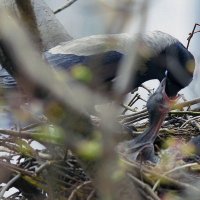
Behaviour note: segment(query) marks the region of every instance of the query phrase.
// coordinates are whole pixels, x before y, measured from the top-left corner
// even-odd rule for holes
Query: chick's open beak
[[[149,115],[149,127],[140,135],[134,139],[130,141],[127,142],[125,151],[129,159],[134,160],[136,160],[139,154],[141,155],[143,159],[148,160],[155,162],[155,160],[154,149],[153,144],[158,134],[160,128],[166,116],[178,98],[176,97],[172,99],[167,96],[165,92],[166,78],[165,79],[164,78],[155,92],[149,99],[147,103],[147,108]]]

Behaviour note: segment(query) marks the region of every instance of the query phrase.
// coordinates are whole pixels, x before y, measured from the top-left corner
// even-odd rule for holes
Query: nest
[[[88,162],[88,169],[83,169],[81,160],[75,157],[70,149],[58,142],[55,138],[51,138],[51,134],[47,135],[48,140],[34,135],[35,133],[40,132],[44,135],[44,130],[51,132],[50,130],[55,128],[53,125],[49,124],[46,118],[40,118],[40,123],[32,124],[23,128],[19,131],[13,130],[0,130],[3,135],[1,139],[2,155],[0,161],[1,169],[1,179],[5,184],[1,186],[1,199],[4,199],[4,194],[11,188],[15,188],[15,191],[5,199],[67,199],[72,200],[79,199],[81,200],[98,199],[98,187],[93,178],[87,175],[88,170],[92,172],[94,163]],[[133,161],[129,160],[124,155],[119,158],[121,163],[123,163],[123,174],[130,179],[133,184],[132,189],[137,191],[141,199],[163,199],[184,198],[187,194],[187,198],[197,196],[200,194],[198,183],[200,179],[199,174],[200,167],[199,162],[200,143],[198,137],[200,129],[200,112],[197,110],[193,110],[188,107],[188,110],[172,110],[167,117],[161,128],[154,145],[160,160],[157,164],[147,162]],[[141,97],[136,93],[130,103],[125,108],[122,113],[118,118],[119,122],[122,126],[117,143],[132,139],[143,132],[148,125],[148,114],[146,108],[138,112],[134,110],[134,103]],[[37,150],[31,146],[33,141],[36,141],[44,147],[42,150]],[[99,118],[93,117],[91,119],[94,125],[98,127],[101,122]],[[129,110],[130,114],[125,113]],[[194,137],[198,139],[190,139]]]

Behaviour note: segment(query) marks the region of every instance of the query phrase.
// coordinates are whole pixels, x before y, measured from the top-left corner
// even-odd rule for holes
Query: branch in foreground
[[[24,26],[27,27],[30,33],[30,35],[34,42],[35,43],[37,44],[39,50],[40,49],[42,52],[43,46],[40,32],[37,25],[37,21],[34,10],[32,4],[31,0],[25,0],[27,1],[21,0],[15,0],[17,7],[19,11],[22,22],[26,25]]]
[[[2,39],[1,44],[4,48],[5,54],[12,62],[16,71],[22,75],[17,78],[26,78],[26,82],[22,85],[26,85],[28,92],[30,92],[36,96],[36,92],[41,88],[45,89],[52,95],[51,97],[63,106],[61,111],[61,115],[52,118],[52,122],[59,125],[63,130],[65,138],[63,142],[73,150],[75,154],[81,156],[80,151],[77,147],[78,142],[94,133],[93,128],[91,125],[90,119],[84,108],[90,109],[89,111],[93,110],[94,103],[100,100],[107,103],[107,99],[97,93],[93,92],[81,84],[74,84],[73,89],[70,89],[66,83],[74,81],[69,75],[65,74],[65,77],[59,76],[43,61],[37,51],[33,47],[22,27],[12,18],[12,20],[7,20],[5,13],[1,13],[0,20],[0,35]],[[109,112],[102,112],[102,125],[101,129],[102,137],[101,143],[102,147],[102,151],[100,155],[95,157],[96,165],[91,167],[94,167],[97,172],[94,177],[97,184],[98,191],[103,199],[109,198],[121,199],[118,192],[119,190],[119,183],[122,180],[113,180],[113,173],[118,170],[119,166],[114,146],[115,144],[113,135],[115,132],[116,127],[115,118],[117,111],[117,107],[115,104]],[[88,169],[88,160],[82,162],[85,169]],[[87,171],[92,176],[93,170]],[[24,51],[19,51],[20,48]],[[133,200],[133,197],[128,198]],[[47,107],[47,102],[45,102],[45,103]],[[105,186],[105,180],[107,184]],[[29,87],[27,86],[30,82]],[[133,191],[134,187],[131,188]]]
[[[34,41],[37,42],[42,42],[44,51],[49,49],[57,45],[62,42],[65,42],[72,39],[72,38],[64,28],[63,26],[58,20],[55,16],[52,11],[43,0],[40,1],[36,0],[31,0],[31,4],[33,9],[33,12],[35,16],[36,21],[35,21],[41,37],[41,41]],[[8,9],[14,17],[16,19],[24,19],[27,21],[24,17],[29,14],[29,11],[25,9],[27,1],[21,0],[17,0],[21,5],[23,4],[21,11],[20,9],[17,5],[15,0],[0,0],[0,10],[4,10]],[[32,33],[31,31],[33,27],[30,25],[34,24],[34,20],[29,16],[28,19],[31,20],[27,23],[26,23],[28,30]]]

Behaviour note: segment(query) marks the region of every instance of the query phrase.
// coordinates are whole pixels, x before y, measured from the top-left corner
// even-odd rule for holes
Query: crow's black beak
[[[149,127],[140,135],[133,140],[127,142],[127,145],[125,149],[125,155],[131,160],[136,160],[139,154],[140,154],[142,159],[145,160],[149,160],[155,163],[157,159],[155,159],[154,150],[153,144],[156,138],[160,128],[166,116],[177,99],[177,97],[176,97],[172,99],[167,96],[165,92],[166,78],[165,79],[164,78],[155,92],[149,99],[147,103],[147,107],[149,114]]]

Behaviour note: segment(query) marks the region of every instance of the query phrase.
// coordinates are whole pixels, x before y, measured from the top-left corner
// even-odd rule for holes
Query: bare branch
[[[150,187],[150,186],[141,181],[137,178],[132,175],[133,174],[127,173],[128,176],[133,180],[135,184],[142,188],[146,193],[152,197],[152,199],[156,200],[160,200],[160,199],[154,192]]]
[[[54,14],[56,14],[62,11],[70,6],[78,0],[70,0],[72,1],[68,0],[69,2],[67,4],[60,8],[54,11]]]
[[[21,176],[21,174],[18,174],[12,178],[2,189],[0,193],[0,199],[3,199],[4,193],[11,187],[14,182],[18,180]]]
[[[180,166],[174,168],[164,173],[163,174],[163,175],[167,175],[177,170],[188,168],[193,166],[200,165],[197,163],[190,163],[188,164],[187,164]],[[158,179],[154,185],[152,190],[155,191],[159,184],[161,180],[162,179]]]
[[[187,47],[188,50],[189,46],[191,40],[194,35],[195,34],[199,32],[200,32],[200,31],[195,31],[197,26],[200,26],[200,24],[196,23],[193,28],[192,32],[190,34],[189,32],[189,37],[186,39],[188,40]]]
[[[182,108],[189,106],[187,107],[200,103],[200,98],[197,98],[189,101],[188,101],[180,103],[175,104],[172,109],[184,109]]]

